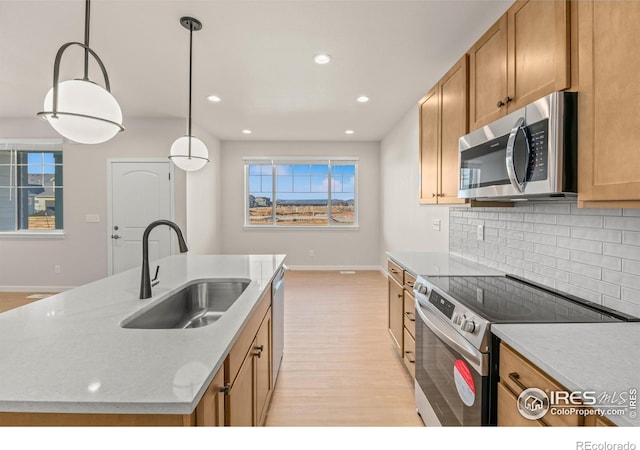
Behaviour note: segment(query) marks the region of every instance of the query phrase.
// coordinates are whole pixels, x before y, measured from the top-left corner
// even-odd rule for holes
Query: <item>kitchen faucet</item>
[[[143,255],[142,268],[142,274],[140,292],[140,299],[146,299],[152,297],[149,267],[148,246],[149,234],[154,228],[160,225],[166,225],[173,229],[176,233],[178,238],[180,253],[184,253],[188,251],[188,249],[182,233],[179,227],[175,223],[168,220],[156,220],[148,225],[143,233],[142,244]]]

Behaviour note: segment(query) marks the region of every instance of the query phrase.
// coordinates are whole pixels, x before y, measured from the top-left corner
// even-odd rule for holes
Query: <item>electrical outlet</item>
[[[61,272],[61,266],[57,264],[55,265],[54,266],[54,271],[56,274],[60,274]]]
[[[482,225],[478,225],[477,228],[477,238],[479,241],[483,241],[484,239],[484,226]]]
[[[432,219],[432,229],[436,231],[440,231],[441,227],[441,220],[439,219]]]
[[[314,257],[314,250],[309,250],[309,255],[310,257]]]

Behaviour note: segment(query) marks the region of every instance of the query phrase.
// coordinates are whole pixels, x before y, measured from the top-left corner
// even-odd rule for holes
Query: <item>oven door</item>
[[[477,426],[489,424],[489,356],[478,351],[446,322],[427,306],[421,305],[416,296],[416,365],[415,369],[416,389],[416,402],[418,409],[426,424],[431,425],[425,418],[435,414],[440,425],[445,426]],[[427,401],[426,408],[430,411],[421,411],[421,403],[419,397],[423,393]]]

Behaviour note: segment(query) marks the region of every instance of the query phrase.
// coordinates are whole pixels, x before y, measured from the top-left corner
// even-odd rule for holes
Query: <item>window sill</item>
[[[25,231],[0,232],[0,239],[64,239],[66,236],[63,230],[40,231],[36,231],[24,230]]]
[[[263,225],[244,225],[242,229],[250,231],[261,230],[275,230],[298,231],[311,230],[316,231],[320,230],[335,231],[359,231],[360,228],[359,225],[339,226],[285,226]]]

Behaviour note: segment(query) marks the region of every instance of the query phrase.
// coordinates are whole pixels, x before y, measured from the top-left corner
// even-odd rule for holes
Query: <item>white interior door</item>
[[[111,185],[110,217],[109,224],[110,260],[110,275],[142,265],[142,236],[145,229],[153,220],[164,219],[173,220],[171,163],[167,161],[156,162],[152,161],[110,161]],[[155,227],[149,237],[149,260],[153,261],[171,254],[172,248],[171,230],[165,226]]]

